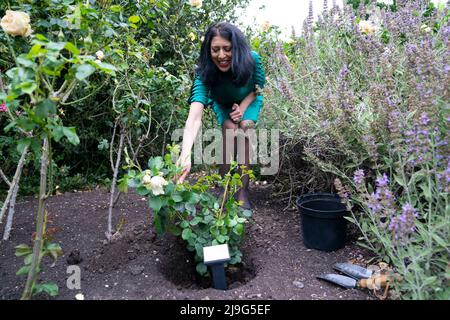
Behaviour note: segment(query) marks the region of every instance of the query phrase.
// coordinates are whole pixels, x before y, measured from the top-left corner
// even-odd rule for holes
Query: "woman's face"
[[[232,46],[231,42],[220,36],[214,36],[211,42],[211,56],[213,61],[220,71],[226,72],[231,69],[232,55]]]

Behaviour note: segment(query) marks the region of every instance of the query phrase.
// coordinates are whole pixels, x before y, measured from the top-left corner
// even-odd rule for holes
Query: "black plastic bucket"
[[[345,205],[341,203],[338,195],[330,193],[311,193],[297,197],[297,204],[301,217],[303,238],[303,242],[307,248],[330,252],[342,248],[345,244],[347,220],[343,218],[347,213]]]

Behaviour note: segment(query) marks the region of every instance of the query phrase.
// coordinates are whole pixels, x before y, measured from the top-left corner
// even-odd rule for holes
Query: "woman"
[[[256,124],[263,101],[263,97],[257,94],[257,86],[262,89],[266,80],[259,55],[251,50],[242,32],[232,24],[225,22],[220,22],[213,25],[207,30],[202,45],[194,82],[188,102],[190,106],[189,116],[186,122],[180,159],[183,171],[179,181],[184,181],[191,168],[191,150],[196,136],[201,125],[203,111],[204,107],[211,105],[222,128],[223,153],[224,159],[220,169],[222,176],[229,171],[231,155],[235,156],[235,144],[242,139],[225,139],[227,134],[233,136],[236,129],[241,129],[245,132]],[[251,209],[248,195],[249,179],[245,174],[242,178],[243,187],[238,191],[237,200],[242,202],[242,208]],[[238,155],[243,155],[244,159],[241,163],[250,167],[249,140],[246,136],[244,142],[237,146]]]

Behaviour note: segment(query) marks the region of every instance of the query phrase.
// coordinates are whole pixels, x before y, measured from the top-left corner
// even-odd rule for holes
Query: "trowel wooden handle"
[[[361,279],[358,283],[359,287],[363,288],[374,289],[380,289],[386,287],[387,283],[394,280],[393,276],[387,275],[380,275],[366,279]]]

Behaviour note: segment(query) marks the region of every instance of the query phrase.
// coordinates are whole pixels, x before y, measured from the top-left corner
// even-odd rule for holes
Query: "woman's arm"
[[[183,137],[182,149],[179,160],[180,164],[183,168],[183,172],[178,181],[183,182],[186,177],[189,173],[191,168],[191,152],[193,145],[195,139],[202,123],[202,118],[204,106],[201,102],[191,102],[190,109],[189,113],[184,130]]]

